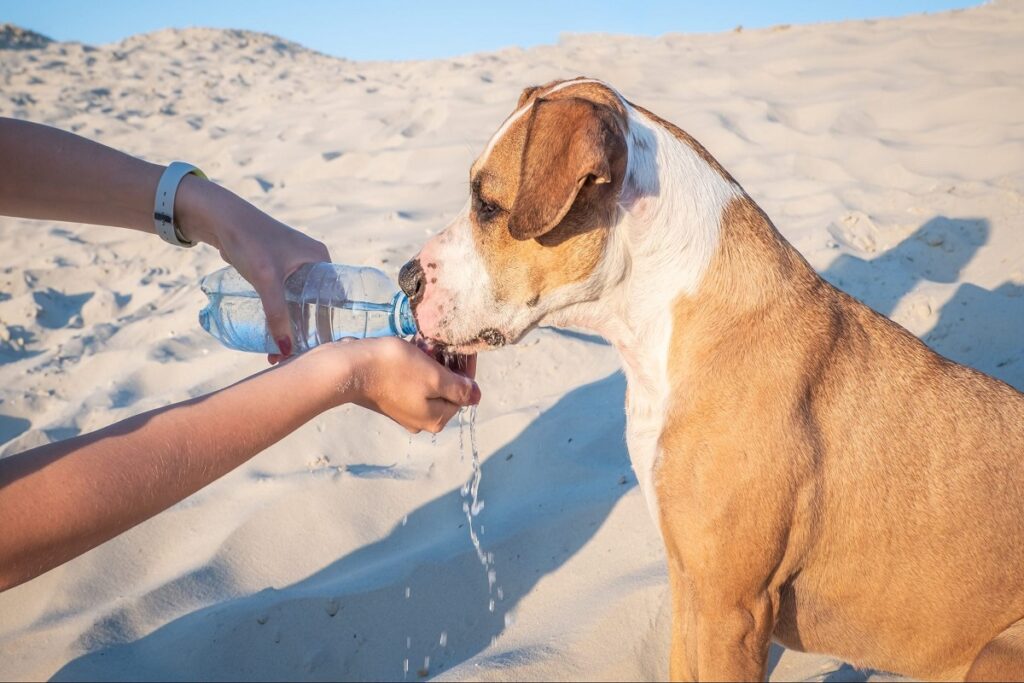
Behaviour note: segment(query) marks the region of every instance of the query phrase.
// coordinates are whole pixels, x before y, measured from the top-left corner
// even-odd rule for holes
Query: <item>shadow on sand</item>
[[[483,464],[485,550],[494,553],[497,578],[495,593],[489,595],[487,578],[469,542],[459,487],[415,510],[385,538],[361,548],[295,584],[223,601],[176,619],[137,641],[117,642],[117,632],[129,632],[130,613],[114,612],[92,630],[107,634],[108,644],[81,642],[92,651],[66,664],[53,680],[188,680],[214,678],[255,680],[308,679],[402,680],[404,659],[409,659],[408,679],[441,673],[483,651],[502,633],[518,602],[547,574],[556,570],[591,539],[623,494],[635,486],[624,443],[624,377],[619,373],[569,392],[514,439],[493,452]],[[572,596],[566,596],[566,609],[571,609]],[[496,610],[488,610],[493,596]],[[496,598],[499,585],[504,599]]]
[[[936,216],[923,224],[912,234],[890,249],[869,260],[843,253],[822,273],[823,277],[884,315],[891,317],[900,301],[923,282],[950,284],[958,281],[963,270],[990,238],[991,227],[987,219]],[[922,340],[943,356],[1001,379],[1024,391],[1024,286],[1008,281],[990,290],[968,282],[960,284],[952,298],[943,305],[934,326],[922,336]]]

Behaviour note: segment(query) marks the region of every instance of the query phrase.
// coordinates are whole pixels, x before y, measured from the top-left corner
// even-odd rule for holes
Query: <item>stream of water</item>
[[[479,538],[486,532],[478,517],[486,505],[480,495],[480,489],[482,478],[482,471],[476,434],[477,405],[469,408],[468,420],[464,417],[465,408],[458,412],[459,428],[459,444],[460,460],[465,460],[465,428],[468,421],[469,441],[471,454],[472,472],[469,478],[461,487],[462,509],[466,517],[470,541],[486,574],[488,586],[488,609],[492,614],[496,609],[496,604],[504,599],[503,589],[498,582],[494,554],[485,550]],[[403,659],[403,681],[408,677],[410,668],[408,656]],[[439,643],[443,649],[447,646],[448,636],[447,631],[442,631]],[[424,661],[423,671],[429,671],[429,656]],[[406,644],[407,655],[411,647],[411,638],[407,637]],[[405,596],[408,601],[411,595],[410,588],[406,587]],[[407,522],[407,517],[402,521],[403,527]],[[506,614],[506,626],[510,623]],[[437,443],[432,438],[432,444]]]

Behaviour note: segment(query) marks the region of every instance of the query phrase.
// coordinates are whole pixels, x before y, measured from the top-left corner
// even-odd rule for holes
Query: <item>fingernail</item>
[[[286,337],[283,337],[277,340],[278,349],[283,357],[287,357],[291,355],[292,351],[292,343],[290,338]]]

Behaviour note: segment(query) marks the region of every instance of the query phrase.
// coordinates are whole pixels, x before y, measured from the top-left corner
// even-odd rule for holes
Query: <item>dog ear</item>
[[[524,240],[538,237],[552,230],[566,217],[583,188],[590,185],[608,185],[608,192],[616,189],[612,173],[615,159],[624,158],[626,148],[624,136],[615,114],[610,107],[580,98],[566,98],[555,100],[537,100],[531,110],[522,157],[519,188],[509,215],[509,231],[515,239]]]
[[[541,86],[527,86],[522,92],[517,103],[516,108],[517,110],[527,103],[527,102],[534,93],[539,90]]]

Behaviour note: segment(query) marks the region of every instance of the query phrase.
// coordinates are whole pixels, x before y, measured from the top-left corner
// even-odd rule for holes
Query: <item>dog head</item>
[[[514,112],[508,117],[470,168],[470,198],[456,218],[401,269],[400,285],[410,298],[421,335],[463,353],[514,343],[547,315],[576,303],[595,299],[601,291],[600,268],[618,212],[618,202],[627,166],[627,106],[614,90],[591,79],[576,79],[525,89]]]

